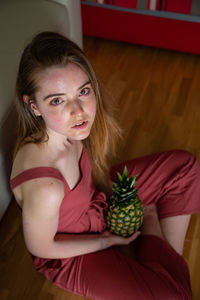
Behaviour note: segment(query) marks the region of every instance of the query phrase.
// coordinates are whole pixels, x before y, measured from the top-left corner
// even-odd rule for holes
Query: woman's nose
[[[83,108],[79,100],[75,100],[73,101],[72,102],[70,108],[70,114],[73,115],[79,114],[83,113]]]

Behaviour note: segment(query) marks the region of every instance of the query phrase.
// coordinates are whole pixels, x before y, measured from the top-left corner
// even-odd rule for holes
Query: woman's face
[[[54,66],[46,69],[37,74],[38,91],[35,93],[36,104],[32,103],[31,106],[34,112],[38,116],[42,116],[46,124],[48,134],[52,131],[62,135],[72,140],[82,140],[88,137],[95,118],[96,110],[96,99],[88,76],[76,65],[71,62],[64,67]]]

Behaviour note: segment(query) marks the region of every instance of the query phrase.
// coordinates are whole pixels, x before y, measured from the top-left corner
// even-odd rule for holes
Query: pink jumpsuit
[[[63,259],[45,259],[33,256],[33,262],[36,270],[60,287],[77,294],[96,300],[148,300],[152,299],[161,300],[175,300],[192,299],[189,273],[187,265],[183,258],[174,251],[164,240],[152,235],[145,235],[137,238],[137,258],[134,260],[122,253],[115,247],[85,255]],[[193,155],[183,150],[172,150],[132,160],[114,167],[111,172],[111,177],[114,181],[117,171],[122,172],[125,163],[131,176],[138,174],[137,183],[139,195],[145,206],[157,203],[159,217],[163,218],[171,216],[196,213],[200,211],[200,169],[197,161]],[[38,167],[24,171],[11,180],[11,190],[25,181],[41,177],[53,177],[62,181],[65,189],[64,197],[60,209],[59,223],[57,233],[74,233],[103,232],[106,227],[103,212],[106,207],[106,194],[97,191],[92,181],[90,160],[87,152],[84,148],[80,161],[81,179],[75,188],[71,191],[63,176],[57,169],[50,167]]]

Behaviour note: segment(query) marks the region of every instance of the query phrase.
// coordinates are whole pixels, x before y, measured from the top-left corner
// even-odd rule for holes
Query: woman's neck
[[[48,140],[44,142],[37,145],[40,149],[42,151],[43,155],[47,160],[53,164],[56,162],[65,160],[69,155],[71,156],[75,155],[77,156],[81,155],[82,149],[82,141],[70,140],[65,136],[58,134],[55,132],[47,131],[48,136]]]

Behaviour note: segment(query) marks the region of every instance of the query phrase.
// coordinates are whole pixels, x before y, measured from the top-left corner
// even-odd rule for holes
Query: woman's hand
[[[118,245],[127,245],[131,243],[133,241],[139,236],[141,232],[138,231],[136,232],[132,235],[128,237],[124,237],[114,234],[107,230],[101,234],[101,238],[103,239],[104,248],[107,248],[111,246]]]

